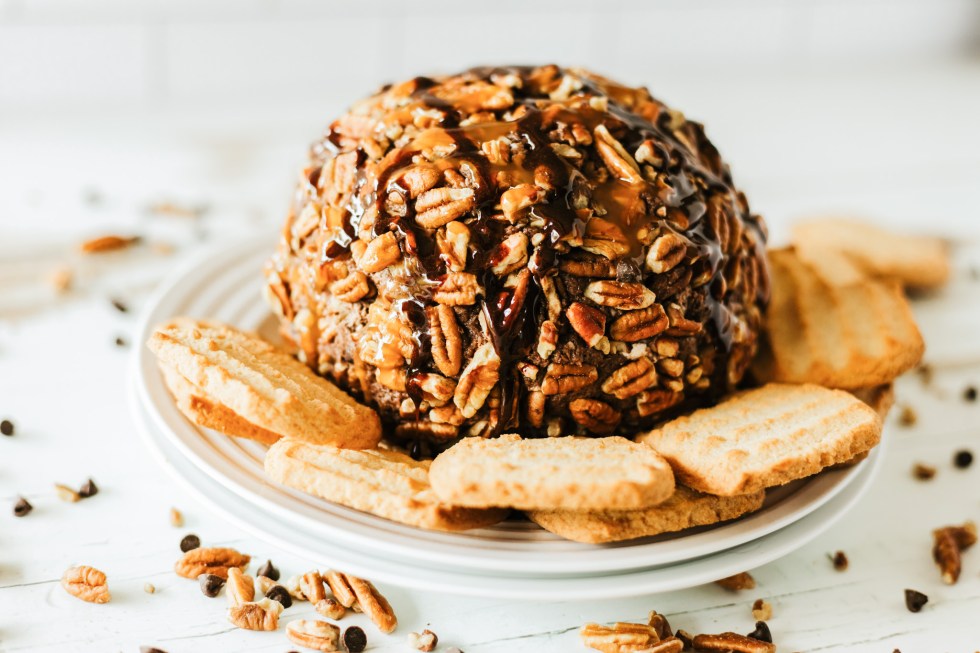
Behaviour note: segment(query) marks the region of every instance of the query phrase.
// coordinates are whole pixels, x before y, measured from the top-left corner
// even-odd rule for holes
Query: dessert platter
[[[874,476],[893,379],[917,364],[924,348],[903,289],[938,287],[949,273],[942,242],[892,234],[853,220],[824,219],[801,223],[790,247],[767,250],[765,224],[750,208],[702,127],[649,96],[585,71],[542,66],[480,69],[386,86],[335,121],[311,148],[280,237],[236,243],[193,263],[162,287],[143,315],[141,336],[148,346],[133,353],[132,408],[148,445],[168,469],[215,510],[280,547],[377,579],[409,586],[491,596],[566,598],[641,594],[708,582],[781,557],[826,529],[857,501]]]

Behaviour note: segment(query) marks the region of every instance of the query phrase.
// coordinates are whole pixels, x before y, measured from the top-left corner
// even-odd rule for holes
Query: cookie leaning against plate
[[[386,449],[364,450],[342,449],[328,445],[315,445],[289,440],[282,440],[270,448],[265,457],[265,472],[271,480],[342,505],[402,523],[434,530],[456,531],[489,526],[503,520],[508,512],[504,510],[482,510],[455,506],[441,500],[433,491],[429,483],[429,461],[417,461],[404,454]]]
[[[504,435],[496,439],[466,438],[436,457],[430,470],[430,481],[436,493],[443,499],[454,504],[478,507],[501,506],[523,509],[629,509],[650,507],[668,499],[674,491],[674,477],[665,460],[648,448],[620,437],[592,438],[561,437],[557,438],[523,439],[516,435]]]
[[[765,492],[761,490],[751,494],[723,497],[701,493],[678,485],[673,495],[666,501],[651,508],[622,511],[572,511],[566,510],[528,511],[527,516],[541,527],[563,538],[584,543],[607,543],[657,535],[731,520],[758,509],[764,504]]]
[[[757,378],[769,381],[793,383],[811,383],[835,388],[854,389],[885,384],[916,365],[922,357],[925,345],[914,321],[909,304],[898,282],[867,277],[855,282],[834,284],[798,257],[792,249],[770,250],[771,299],[767,316],[768,349],[759,353],[754,366]]]
[[[313,443],[322,443],[351,448],[370,448],[376,446],[381,436],[380,420],[374,411],[360,404],[288,354],[256,336],[225,325],[181,319],[160,327],[151,336],[148,345],[162,364],[172,369],[211,398],[248,422],[282,436]]]
[[[768,385],[733,395],[715,406],[697,410],[689,415],[677,418],[638,438],[664,456],[673,468],[679,482],[699,491],[722,496],[746,494],[812,475],[827,467],[850,460],[874,447],[880,440],[881,420],[875,410],[849,393],[813,385]]]

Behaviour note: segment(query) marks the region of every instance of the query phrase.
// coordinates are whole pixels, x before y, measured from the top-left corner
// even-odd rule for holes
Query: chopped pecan
[[[605,626],[594,623],[586,623],[580,630],[580,636],[583,644],[587,647],[606,653],[626,653],[644,651],[660,642],[660,638],[655,629],[649,625],[618,622],[611,626]]]
[[[515,232],[506,238],[497,248],[490,259],[492,273],[498,276],[505,276],[525,266],[528,261],[528,246],[529,242],[527,236],[521,232]]]
[[[275,587],[278,586],[276,581],[260,574],[255,577],[255,583],[260,591],[265,595]]]
[[[555,350],[558,340],[558,332],[556,324],[551,320],[545,320],[541,325],[539,331],[539,336],[536,348],[538,355],[543,359],[548,359]]]
[[[643,284],[603,280],[589,283],[584,292],[585,297],[598,304],[623,310],[634,310],[646,308],[655,302],[656,295]]]
[[[586,257],[563,257],[559,264],[559,269],[564,272],[573,276],[583,277],[604,278],[612,279],[616,277],[616,266],[609,259],[599,256],[588,256]]]
[[[424,399],[434,406],[442,406],[452,399],[456,388],[456,382],[444,376],[433,373],[424,373],[415,378]]]
[[[68,593],[84,601],[92,603],[103,604],[110,601],[110,595],[105,574],[99,570],[89,566],[76,566],[66,570],[61,579],[61,585]]]
[[[747,572],[740,572],[740,573],[715,581],[716,584],[726,589],[733,591],[737,591],[749,589],[754,589],[756,585],[753,577]]]
[[[433,298],[437,303],[449,306],[461,306],[474,304],[480,287],[474,274],[466,272],[450,272],[433,294]]]
[[[557,323],[562,311],[562,305],[555,286],[554,278],[550,276],[544,276],[539,279],[541,291],[545,298],[548,315],[548,319]]]
[[[540,199],[541,191],[535,186],[531,184],[520,184],[509,189],[503,192],[500,199],[501,210],[508,221],[513,223],[517,220],[519,211],[536,203]]]
[[[326,592],[323,579],[318,571],[312,570],[302,575],[299,579],[299,588],[306,599],[315,605],[317,602],[326,598]]]
[[[947,526],[933,531],[934,542],[933,553],[934,562],[940,567],[943,581],[948,584],[953,584],[957,582],[961,571],[961,552],[973,546],[977,540],[977,532],[976,525],[972,522],[967,522],[961,526]]]
[[[230,605],[235,606],[253,601],[255,594],[254,583],[252,577],[243,573],[238,567],[231,567],[228,571],[226,595]]]
[[[719,634],[703,634],[693,637],[693,645],[696,650],[709,651],[725,651],[731,653],[775,653],[776,647],[771,643],[758,640],[731,632],[727,632]]]
[[[511,107],[514,102],[513,96],[508,88],[491,84],[481,80],[460,84],[456,83],[437,86],[433,92],[438,97],[458,106],[468,113],[484,110],[502,110]]]
[[[597,347],[605,336],[606,315],[600,310],[580,302],[573,302],[565,312],[570,324],[577,334],[591,347]]]
[[[324,162],[316,184],[323,192],[323,197],[326,202],[334,207],[341,208],[346,204],[354,190],[356,181],[358,152],[351,151],[339,155]]]
[[[384,633],[391,633],[397,627],[397,619],[390,604],[372,583],[363,579],[336,571],[329,571],[326,577],[327,582],[336,599],[343,605],[363,612]]]
[[[197,548],[187,551],[175,565],[175,572],[183,578],[196,579],[202,574],[212,574],[224,579],[228,579],[228,570],[233,567],[244,571],[250,560],[250,556],[240,553],[233,548]]]
[[[679,359],[673,358],[665,358],[657,361],[657,370],[666,375],[673,378],[678,378],[683,374],[685,369],[684,362]]]
[[[673,632],[667,618],[654,610],[648,614],[648,623],[657,633],[660,638],[664,640],[673,636]]]
[[[302,577],[298,575],[294,575],[287,580],[284,586],[289,594],[294,600],[303,601],[307,600],[307,599],[300,586]]]
[[[758,599],[753,603],[752,610],[752,615],[755,620],[760,621],[766,621],[772,618],[772,605],[763,599]]]
[[[468,247],[470,239],[470,230],[463,222],[453,221],[447,224],[436,233],[436,243],[441,256],[450,270],[458,272],[465,270],[467,258]]]
[[[666,332],[670,336],[684,336],[693,335],[701,332],[702,328],[702,323],[688,319],[684,316],[684,312],[678,304],[671,303],[666,310],[670,327]]]
[[[324,579],[335,598],[346,608],[352,608],[356,600],[356,596],[351,588],[346,575],[340,572],[334,570],[330,570],[323,575]]]
[[[436,166],[428,163],[420,163],[415,165],[407,167],[402,171],[391,181],[397,183],[406,189],[411,199],[416,199],[423,193],[431,189],[437,185],[441,178],[441,172]]]
[[[410,646],[424,653],[429,653],[435,649],[438,643],[438,638],[436,634],[430,630],[426,629],[421,633],[417,633],[413,632],[409,633],[408,640]]]
[[[492,344],[488,342],[479,347],[462,373],[454,394],[454,402],[465,418],[470,419],[481,408],[490,392],[496,384],[499,378],[500,359]]]
[[[618,426],[621,419],[621,414],[607,403],[598,400],[586,398],[573,399],[569,404],[569,410],[576,422],[593,433],[604,434],[610,433]]]
[[[455,426],[461,425],[465,420],[462,414],[454,404],[436,407],[430,410],[428,416],[430,421],[436,424],[443,424]]]
[[[539,428],[543,425],[546,403],[546,396],[540,391],[535,390],[528,393],[527,402],[527,412],[529,422],[535,427]]]
[[[606,166],[612,174],[622,181],[632,184],[644,182],[639,166],[630,154],[623,148],[622,144],[611,135],[605,125],[601,124],[594,129],[595,147]]]
[[[475,191],[471,188],[452,188],[445,187],[429,189],[419,196],[415,203],[416,214],[415,219],[420,226],[427,229],[435,229],[461,217],[474,208],[476,201]]]
[[[646,256],[646,265],[654,273],[661,274],[672,269],[685,259],[687,248],[687,241],[681,236],[671,231],[667,231],[654,240]]]
[[[628,342],[634,342],[656,336],[665,331],[669,325],[669,321],[663,307],[658,304],[654,304],[647,308],[629,312],[618,317],[610,325],[610,335],[612,339]]]
[[[365,273],[358,270],[355,270],[343,278],[332,283],[330,287],[330,292],[341,301],[352,303],[359,301],[370,294],[371,290],[370,284],[368,278]]]
[[[393,232],[388,232],[375,238],[368,243],[363,253],[357,260],[357,266],[367,274],[378,272],[401,259],[401,253],[397,238]]]
[[[540,389],[545,395],[566,394],[587,387],[598,379],[597,369],[591,365],[574,365],[553,363],[548,366]]]
[[[630,252],[629,241],[618,226],[614,223],[602,218],[592,217],[586,225],[584,237],[580,248],[614,261],[625,256]]]
[[[127,248],[140,242],[140,237],[127,237],[115,235],[107,235],[87,240],[81,243],[80,248],[81,252],[88,254],[102,253]]]
[[[347,609],[334,598],[324,598],[315,603],[314,608],[319,615],[332,619],[339,620],[345,616]]]
[[[405,392],[407,385],[407,371],[405,367],[396,367],[392,368],[378,368],[376,375],[378,383],[390,389],[401,392]]]
[[[459,373],[462,361],[462,342],[457,322],[452,309],[446,305],[438,305],[426,308],[432,356],[437,368],[447,376],[454,376]]]
[[[637,410],[640,416],[647,416],[661,412],[681,402],[684,398],[682,393],[668,390],[656,389],[643,391],[637,398]]]
[[[657,381],[657,375],[652,362],[647,358],[639,358],[617,369],[603,382],[602,387],[603,392],[613,395],[618,399],[626,399],[634,396],[655,385]]]
[[[337,626],[324,621],[300,619],[289,622],[286,627],[286,633],[289,640],[299,646],[326,653],[340,651],[339,642],[340,630]]]
[[[284,608],[281,604],[268,598],[265,598],[257,602],[250,602],[228,608],[228,617],[230,622],[239,628],[257,631],[273,631],[278,629],[278,618]]]

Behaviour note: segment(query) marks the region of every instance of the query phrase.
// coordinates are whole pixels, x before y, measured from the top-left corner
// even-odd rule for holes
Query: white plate
[[[666,566],[616,573],[574,577],[523,575],[516,577],[468,573],[437,565],[406,564],[402,561],[348,547],[312,533],[295,529],[290,521],[273,509],[251,505],[190,462],[179,448],[154,426],[154,422],[136,400],[135,386],[130,388],[131,408],[148,448],[170,474],[209,508],[258,538],[294,555],[376,581],[424,591],[493,598],[550,601],[618,598],[645,595],[682,589],[706,583],[771,562],[801,547],[828,529],[854,505],[870,486],[880,466],[877,462],[862,466],[851,484],[823,506],[802,519],[773,533],[715,554]]]
[[[456,534],[423,531],[353,510],[266,482],[262,473],[262,445],[229,437],[192,425],[176,409],[162,382],[151,353],[143,346],[134,351],[132,388],[133,400],[144,408],[148,431],[172,446],[197,469],[235,498],[222,512],[247,506],[291,526],[286,530],[370,555],[374,559],[472,573],[490,573],[502,577],[544,576],[569,577],[628,572],[691,560],[736,547],[787,527],[828,503],[878,458],[876,452],[858,467],[829,472],[770,491],[765,508],[740,520],[687,532],[611,545],[595,546],[565,541],[525,521],[509,521],[495,527]],[[178,315],[213,319],[270,334],[276,325],[261,297],[261,267],[271,247],[266,239],[236,245],[203,258],[187,267],[161,288],[144,313],[138,342],[146,341],[154,325]],[[191,467],[180,465],[183,474],[191,475]]]

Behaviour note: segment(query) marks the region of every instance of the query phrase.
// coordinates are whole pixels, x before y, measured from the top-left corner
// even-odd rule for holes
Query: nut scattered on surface
[[[438,638],[436,634],[430,630],[426,629],[419,633],[411,632],[408,636],[408,641],[409,645],[418,650],[428,653],[434,650],[438,643]]]
[[[74,276],[71,268],[67,266],[59,266],[50,272],[47,279],[52,288],[59,294],[68,292],[71,288]]]
[[[660,642],[660,637],[655,627],[645,624],[617,622],[611,626],[605,626],[594,623],[586,623],[580,630],[580,637],[584,646],[606,653],[618,653],[622,651],[635,651],[644,650]]]
[[[361,653],[367,646],[367,638],[365,632],[359,626],[351,626],[344,631],[342,639],[345,647],[349,653]]]
[[[170,509],[169,517],[171,526],[178,528],[182,527],[184,524],[184,519],[183,515],[179,509],[175,508]]]
[[[63,484],[55,484],[55,489],[58,497],[64,501],[73,503],[77,502],[81,499],[81,495],[75,490]]]
[[[318,601],[313,605],[316,612],[322,616],[335,620],[340,620],[345,616],[347,609],[335,599],[327,597]]]
[[[340,650],[338,646],[339,640],[339,628],[332,624],[318,620],[295,620],[287,624],[286,633],[289,640],[300,646],[327,653]]]
[[[752,617],[758,621],[768,621],[772,616],[772,605],[763,599],[758,599],[753,603],[752,610]]]
[[[302,601],[306,601],[307,599],[300,586],[301,575],[294,575],[287,580],[284,586],[294,600]]]
[[[299,588],[306,599],[315,605],[320,601],[326,598],[326,592],[323,579],[318,571],[312,570],[302,575],[299,580]]]
[[[198,576],[199,585],[204,595],[210,598],[214,598],[218,595],[225,584],[225,579],[213,574],[205,573]]]
[[[917,613],[921,611],[921,610],[928,601],[928,597],[924,594],[918,591],[910,589],[906,589],[904,593],[906,607],[910,612]]]
[[[846,555],[843,551],[837,551],[831,556],[830,556],[834,569],[840,572],[846,571],[849,565],[849,561]]]
[[[179,542],[180,550],[185,553],[192,550],[199,548],[201,544],[200,538],[194,534],[188,534]]]
[[[397,626],[397,619],[390,604],[372,583],[360,578],[332,570],[326,573],[326,581],[331,591],[338,602],[345,607],[359,608],[383,633],[391,633]]]
[[[961,526],[947,526],[933,531],[934,544],[933,549],[933,557],[941,572],[943,581],[947,584],[953,584],[957,582],[961,572],[961,552],[973,546],[977,540],[977,532],[976,525],[972,522],[967,522]]]
[[[732,576],[715,581],[716,584],[728,590],[735,591],[753,589],[757,586],[754,579],[749,572],[742,572]]]
[[[155,586],[151,583],[144,583],[143,588],[144,592],[150,594],[154,594],[156,590]]]
[[[914,426],[917,422],[917,413],[910,405],[903,405],[899,414],[899,424],[906,427]]]
[[[770,642],[755,639],[731,632],[716,634],[703,634],[695,636],[692,643],[695,650],[708,651],[726,651],[730,653],[775,653],[776,647]]]
[[[104,573],[90,566],[76,566],[65,571],[61,580],[62,587],[70,594],[87,602],[102,604],[110,601],[110,594],[107,584],[107,580]]]
[[[251,602],[233,606],[228,609],[228,618],[231,623],[240,628],[248,630],[265,631],[275,631],[278,627],[278,617],[283,608],[280,604],[267,598],[257,602]]]
[[[913,467],[912,472],[915,479],[923,481],[931,480],[935,476],[937,471],[935,467],[921,463],[916,463]]]
[[[23,517],[29,514],[33,510],[33,506],[29,503],[27,499],[23,497],[19,497],[15,503],[13,509],[14,516],[19,517]]]
[[[247,566],[251,557],[230,548],[197,548],[186,552],[175,565],[175,572],[180,576],[191,579],[197,579],[200,575],[209,573],[227,579],[229,568],[236,567],[242,570]]]
[[[233,567],[228,570],[226,595],[231,606],[241,605],[245,603],[252,602],[255,597],[254,582],[251,576],[244,574],[239,568]]]
[[[81,252],[87,254],[92,254],[108,252],[123,249],[136,244],[140,241],[140,237],[132,237],[113,235],[106,235],[87,240],[81,243],[80,248]]]

